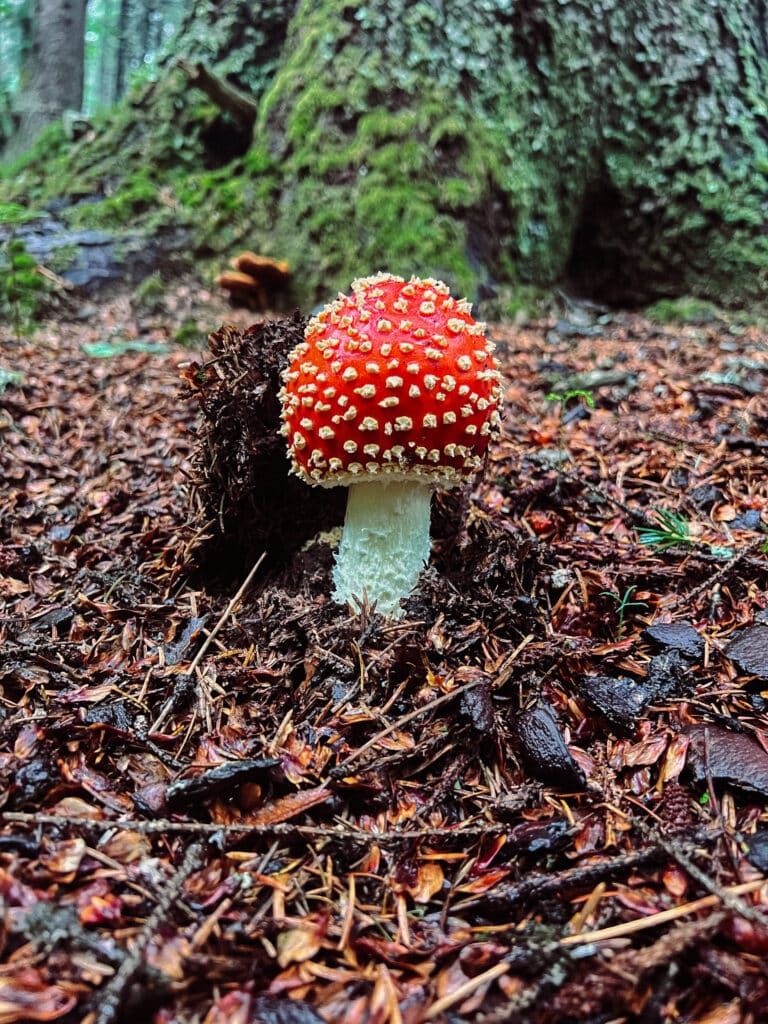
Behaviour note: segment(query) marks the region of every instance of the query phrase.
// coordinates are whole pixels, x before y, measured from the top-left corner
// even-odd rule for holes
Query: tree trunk
[[[382,269],[439,274],[464,290],[516,281],[550,284],[558,281],[607,301],[641,301],[660,294],[689,291],[736,303],[765,298],[768,281],[768,6],[764,0],[680,0],[672,5],[649,0],[501,0],[480,6],[453,0],[434,5],[395,0],[345,5],[303,2],[292,24],[280,69],[263,104],[256,137],[261,163],[269,156],[277,202],[270,232],[279,237],[311,290],[345,287],[356,274]]]
[[[16,132],[17,113],[16,100],[22,80],[24,71],[28,64],[28,56],[31,43],[31,30],[29,0],[12,6],[0,3],[0,154]]]
[[[93,109],[100,110],[110,106],[116,99],[117,56],[118,47],[117,40],[117,32],[119,9],[117,5],[110,3],[105,9],[104,15],[101,26],[101,38],[99,44],[99,58],[97,78],[98,87]]]
[[[119,0],[119,11],[117,29],[117,43],[114,92],[116,97],[121,97],[125,93],[130,70],[129,66],[132,52],[129,28],[130,0]]]
[[[86,0],[35,0],[32,21],[32,36],[28,64],[28,83],[20,102],[21,123],[13,145],[17,152],[26,146],[44,126],[55,120],[67,109],[80,110],[83,87],[85,18]]]

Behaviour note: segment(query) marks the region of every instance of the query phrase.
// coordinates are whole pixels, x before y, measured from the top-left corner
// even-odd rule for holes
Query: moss
[[[192,23],[189,50],[262,97],[249,152],[220,168],[205,138],[221,114],[175,70],[141,86],[96,129],[96,137],[66,150],[54,135],[0,184],[0,200],[38,203],[56,194],[103,196],[102,202],[72,212],[73,222],[97,226],[138,225],[154,231],[175,218],[190,228],[196,260],[242,245],[292,260],[298,300],[307,306],[359,275],[379,268],[444,276],[455,289],[472,294],[479,284],[494,284],[515,305],[524,286],[546,287],[567,276],[580,290],[610,301],[645,303],[661,295],[688,294],[741,305],[768,294],[768,236],[763,232],[768,195],[768,72],[751,42],[754,26],[748,5],[682,0],[672,6],[647,0],[524,4],[509,0],[446,1],[440,6],[409,0],[325,0],[249,5],[243,0],[223,5],[203,0]],[[724,60],[710,61],[711,39],[719,39]]]
[[[205,343],[207,334],[200,327],[197,321],[192,319],[188,319],[183,321],[177,330],[174,336],[174,341],[180,345],[192,348],[196,348],[203,347]]]
[[[547,316],[551,310],[553,298],[551,290],[531,285],[502,286],[495,297],[483,301],[481,305],[481,314],[485,319],[504,322],[521,323]]]
[[[37,320],[43,308],[50,289],[47,281],[36,272],[37,262],[27,251],[22,241],[12,238],[0,246],[0,312],[11,320],[18,335],[22,329],[32,326]]]
[[[72,244],[67,244],[58,247],[51,252],[46,261],[46,266],[55,273],[60,274],[70,268],[77,258],[79,251],[78,245]]]
[[[669,298],[659,300],[644,311],[649,319],[665,323],[679,323],[702,324],[709,323],[719,318],[719,312],[716,306],[710,302],[689,296],[677,298]]]
[[[50,175],[51,168],[56,162],[65,160],[67,152],[71,145],[62,122],[56,122],[43,129],[30,149],[8,164],[0,164],[0,181],[15,183],[26,174],[32,175],[36,181],[45,181]]]
[[[71,225],[84,228],[123,227],[135,223],[149,212],[155,213],[159,211],[162,205],[160,199],[158,186],[153,183],[145,172],[140,171],[124,182],[122,187],[111,196],[100,202],[83,204],[65,211],[64,216]]]
[[[674,13],[645,0],[630,5],[610,0],[597,9],[571,2],[525,6],[490,0],[471,7],[448,1],[440,15],[431,5],[394,0],[372,0],[364,5],[327,0],[300,6],[290,29],[286,57],[263,101],[256,139],[277,204],[250,227],[263,244],[275,237],[296,253],[299,285],[308,298],[346,284],[354,273],[384,265],[452,275],[465,291],[487,278],[513,291],[529,282],[543,287],[568,274],[592,294],[626,300],[683,290],[733,301],[760,297],[767,282],[768,242],[763,232],[768,156],[764,139],[766,75],[749,46],[750,14],[717,3],[705,11],[693,0],[683,0]],[[740,65],[700,63],[707,39],[722,37]]]
[[[146,313],[155,314],[163,310],[166,292],[166,286],[158,273],[153,273],[140,282],[133,293],[133,303],[134,307]]]
[[[525,59],[498,62],[499,73],[487,74],[498,54],[514,52],[516,28],[509,19],[498,18],[497,4],[480,5],[461,35],[446,35],[443,22],[427,4],[372,2],[364,7],[344,0],[326,0],[319,4],[301,4],[291,25],[283,62],[262,102],[253,148],[243,163],[258,179],[259,196],[254,210],[244,207],[248,235],[260,249],[278,247],[295,264],[298,298],[307,305],[360,275],[378,269],[443,276],[456,290],[473,295],[479,281],[502,274],[554,281],[570,251],[584,175],[591,162],[586,141],[581,154],[569,162],[573,185],[562,188],[559,152],[573,141],[573,122],[560,124],[551,153],[555,164],[531,158],[531,150],[544,144],[531,136],[541,95],[531,84]],[[565,112],[576,117],[587,101],[587,70],[581,68],[557,101]],[[217,237],[228,212],[226,194],[209,193],[202,204]],[[579,27],[563,30],[563,54],[570,53],[580,32],[580,60],[591,40]],[[457,24],[457,11],[447,12],[448,24]],[[512,249],[524,258],[508,257]]]
[[[16,203],[6,203],[0,202],[0,224],[7,225],[15,225],[24,223],[35,218],[36,213]]]

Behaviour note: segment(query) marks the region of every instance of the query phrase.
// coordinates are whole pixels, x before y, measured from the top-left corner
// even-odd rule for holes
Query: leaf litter
[[[144,319],[124,295],[19,342],[2,330],[0,364],[8,370],[0,400],[0,776],[0,894],[5,908],[0,1020],[129,1021],[141,1014],[154,1024],[473,1021],[710,1020],[768,1016],[766,692],[768,335],[727,321],[668,328],[619,312],[576,331],[565,318],[492,329],[505,370],[507,415],[484,478],[471,492],[446,494],[435,503],[433,560],[395,623],[364,607],[352,614],[329,599],[333,537],[344,503],[292,481],[273,430],[281,359],[304,322],[298,315],[249,328],[250,318],[187,286],[169,288],[163,313]],[[232,322],[200,353],[173,344],[174,330],[190,318],[203,325]]]

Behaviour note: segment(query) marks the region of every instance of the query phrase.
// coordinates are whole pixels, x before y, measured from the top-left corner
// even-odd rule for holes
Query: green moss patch
[[[12,323],[18,336],[23,330],[32,326],[39,316],[50,290],[48,283],[36,270],[37,264],[34,258],[30,256],[21,240],[12,238],[0,246],[0,313]]]
[[[710,323],[719,318],[719,311],[713,303],[690,296],[676,298],[661,299],[646,309],[646,316],[650,319],[665,323],[678,323],[701,324]]]

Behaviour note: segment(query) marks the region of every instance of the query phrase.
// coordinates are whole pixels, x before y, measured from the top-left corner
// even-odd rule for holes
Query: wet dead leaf
[[[687,766],[697,785],[706,785],[707,778],[768,796],[768,753],[757,743],[747,735],[712,725],[691,727],[688,731],[689,743]]]
[[[758,676],[763,679],[768,679],[768,625],[760,624],[749,627],[728,645],[727,654],[738,666],[745,673]]]
[[[300,963],[312,959],[320,949],[322,944],[320,936],[315,928],[295,927],[280,933],[277,943],[278,954],[277,959],[281,968],[285,968],[291,963]]]
[[[67,993],[62,987],[46,984],[39,973],[34,968],[25,968],[12,977],[0,978],[0,1024],[22,1024],[29,1021],[41,1022],[57,1020],[72,1010],[76,1003],[75,995]]]

